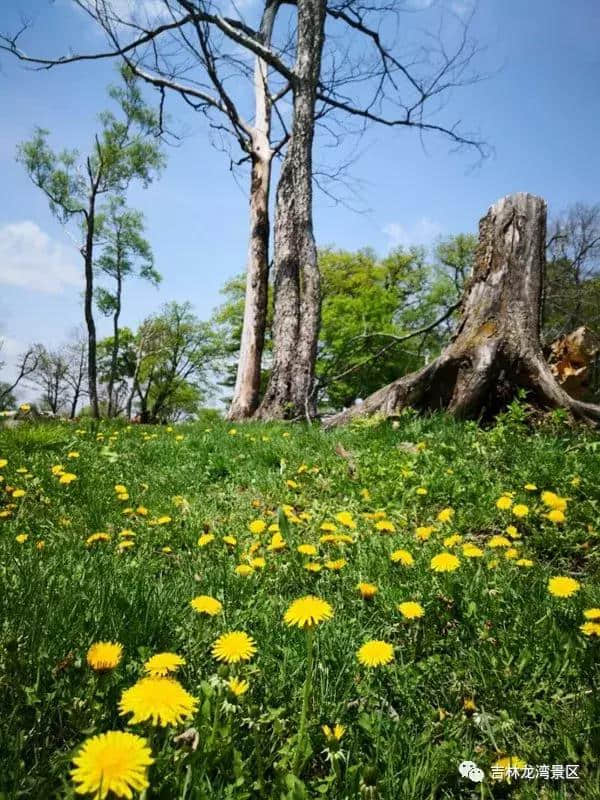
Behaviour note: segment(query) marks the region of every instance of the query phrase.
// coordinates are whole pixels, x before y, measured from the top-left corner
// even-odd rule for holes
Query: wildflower
[[[325,521],[321,525],[319,529],[323,531],[334,532],[337,530],[337,526],[334,523]]]
[[[114,486],[114,490],[116,494],[120,494],[127,493],[127,487],[121,484],[117,484]]]
[[[237,543],[237,539],[231,535],[227,535],[223,537],[223,542],[227,545],[231,547],[235,546]]]
[[[535,484],[531,483],[526,483],[524,486],[524,490],[532,492],[537,491],[537,487]]]
[[[140,505],[135,509],[135,513],[138,515],[143,516],[147,516],[148,514],[148,509],[145,507]]]
[[[19,406],[19,410],[23,413],[27,413],[29,412],[31,408],[30,404],[26,403],[24,403]]]
[[[72,473],[65,472],[61,474],[59,479],[59,483],[67,485],[76,480],[77,480],[77,476]]]
[[[362,645],[357,654],[359,662],[365,666],[370,667],[375,667],[388,664],[394,659],[394,653],[392,644],[381,640],[371,640]]]
[[[452,547],[462,542],[462,537],[459,533],[455,533],[450,536],[446,537],[443,541],[444,547]]]
[[[462,545],[462,552],[465,557],[470,558],[478,558],[483,557],[484,551],[472,543],[468,542]]]
[[[435,526],[420,526],[415,529],[416,538],[422,541],[427,541],[435,530]]]
[[[440,523],[446,523],[451,521],[455,513],[454,509],[448,507],[443,509],[438,513],[437,518]]]
[[[549,579],[548,584],[548,591],[554,596],[562,598],[570,597],[580,589],[580,583],[571,577],[560,576],[556,576]]]
[[[6,467],[8,462],[7,459],[0,459],[0,469]]]
[[[254,520],[249,523],[248,527],[251,533],[258,535],[264,532],[266,528],[266,523],[262,520]]]
[[[500,510],[507,510],[511,508],[512,504],[512,498],[507,495],[502,495],[496,502],[496,507]]]
[[[235,573],[243,577],[246,577],[252,574],[255,570],[249,565],[245,564],[241,564],[235,567]]]
[[[209,533],[201,535],[198,539],[197,544],[200,547],[204,547],[214,540],[214,535]]]
[[[407,601],[396,605],[399,612],[407,619],[416,619],[424,616],[425,611],[420,603],[412,601]]]
[[[521,558],[516,561],[516,565],[529,568],[533,566],[534,562],[530,559],[525,558]]]
[[[401,549],[391,552],[390,558],[392,562],[396,563],[400,563],[405,566],[411,566],[414,562],[414,558],[408,551]]]
[[[325,567],[332,571],[339,571],[348,564],[347,560],[343,559],[338,559],[336,560],[330,560],[325,562]]]
[[[159,526],[165,525],[170,523],[172,521],[171,517],[167,515],[164,515],[159,517],[155,520],[155,524]]]
[[[141,679],[131,687],[123,691],[119,705],[119,711],[121,715],[132,714],[129,724],[135,724],[147,721],[159,726],[176,725],[193,714],[197,707],[199,701],[188,693],[178,681],[169,677],[148,676]]]
[[[270,544],[267,546],[267,550],[276,552],[285,549],[286,543],[282,537],[281,533],[277,532],[273,534]]]
[[[369,583],[365,582],[361,582],[356,586],[362,598],[367,600],[373,598],[378,591],[378,587],[374,584]]]
[[[222,603],[213,597],[205,595],[201,595],[192,599],[190,602],[191,607],[196,611],[210,616],[214,616],[221,612],[222,608]]]
[[[288,488],[294,489],[299,489],[299,485],[296,481],[289,479],[285,481]]]
[[[25,543],[28,539],[28,534],[21,533],[23,534],[18,534],[15,538],[16,541],[21,544]]]
[[[254,557],[250,562],[250,566],[254,568],[255,569],[263,569],[266,565],[266,560],[262,557]]]
[[[147,769],[154,762],[147,740],[132,733],[117,731],[110,731],[92,737],[85,741],[73,760],[75,767],[71,772],[71,776],[76,786],[75,790],[77,794],[94,794],[94,800],[103,800],[110,794],[122,798],[133,798],[132,791],[141,792],[148,788]]]
[[[341,524],[351,529],[356,529],[356,523],[350,513],[346,511],[342,511],[335,515],[335,519]]]
[[[40,551],[45,548],[45,541],[43,540],[38,540],[36,543],[36,549]]]
[[[487,543],[490,548],[511,547],[511,542],[507,538],[499,535],[491,537]]]
[[[101,641],[92,644],[87,653],[86,659],[89,666],[96,671],[104,671],[112,669],[118,666],[122,658],[123,651],[123,647],[120,643],[106,642]]]
[[[89,536],[86,540],[86,544],[90,545],[94,544],[98,542],[105,542],[110,541],[110,535],[104,532],[98,532]]]
[[[523,504],[515,504],[512,509],[512,513],[519,518],[523,518],[529,514],[529,509],[527,505]]]
[[[497,780],[501,780],[505,779],[510,780],[511,770],[518,769],[516,770],[522,769],[527,766],[526,762],[518,756],[509,756],[498,759],[491,766],[492,774],[495,775],[500,773],[501,777],[494,778]]]
[[[375,523],[375,528],[381,532],[392,533],[396,531],[394,524],[390,521],[386,519],[382,519]]]
[[[580,625],[580,630],[587,636],[600,636],[600,623],[589,621]]]
[[[463,709],[466,715],[470,716],[477,710],[475,702],[473,698],[463,698]]]
[[[295,600],[285,613],[284,618],[285,623],[290,626],[294,625],[300,628],[311,628],[333,616],[333,610],[330,604],[321,598],[311,595],[309,595]]]
[[[600,619],[600,608],[592,608],[586,609],[583,613],[585,618],[589,620],[595,620]]]
[[[54,476],[59,476],[64,473],[64,469],[63,465],[58,464],[51,466],[51,471]]]
[[[319,563],[315,562],[308,562],[303,565],[304,569],[305,569],[312,572],[320,572],[322,568],[322,567]]]
[[[244,632],[238,631],[234,631],[222,635],[214,642],[212,649],[212,654],[215,659],[225,662],[229,664],[250,660],[256,651],[256,647],[253,638]]]
[[[337,742],[341,740],[344,735],[346,730],[344,726],[340,724],[335,724],[334,726],[324,725],[322,726],[322,730],[324,735],[327,740],[333,740]]]
[[[448,572],[453,571],[459,567],[460,563],[459,559],[451,553],[447,552],[443,552],[438,554],[431,559],[430,566],[433,571],[440,572]]]
[[[308,544],[301,544],[297,547],[297,551],[301,554],[311,556],[315,556],[317,553],[317,549],[314,545]]]
[[[371,499],[370,491],[366,488],[364,488],[360,490],[360,494],[361,498],[367,502]]]
[[[556,524],[560,524],[565,522],[566,517],[563,511],[557,508],[554,508],[544,515],[548,520]]]
[[[508,525],[506,529],[506,533],[513,539],[520,538],[521,534],[518,532],[517,528],[513,525]]]
[[[559,496],[553,492],[549,491],[544,491],[541,495],[542,503],[551,509],[556,509],[565,512],[567,504],[567,499]]]
[[[578,476],[574,476],[570,482],[572,486],[577,487],[579,486],[581,482],[581,478]]]
[[[171,547],[169,546],[165,546],[161,548],[161,551],[166,554],[170,554],[173,552]]]
[[[116,548],[121,552],[125,551],[125,550],[133,548],[135,544],[134,540],[126,539],[119,542]]]
[[[227,686],[231,693],[237,697],[241,696],[247,692],[249,688],[249,684],[247,681],[239,679],[232,677],[227,682]]]
[[[424,496],[428,494],[428,490],[424,487],[418,487],[416,490],[416,494],[420,496]]]
[[[20,489],[15,489],[12,493],[12,497],[15,498],[19,498],[23,497],[27,494],[24,490]]]
[[[156,654],[147,660],[144,664],[144,671],[155,677],[163,677],[177,670],[179,666],[185,665],[185,659],[177,654],[169,652],[165,652]]]

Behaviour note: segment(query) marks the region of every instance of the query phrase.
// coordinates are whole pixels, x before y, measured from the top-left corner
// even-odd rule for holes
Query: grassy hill
[[[600,798],[597,762],[600,745],[598,685],[600,602],[600,438],[589,431],[571,428],[560,414],[536,422],[517,404],[492,428],[405,413],[396,423],[376,421],[339,431],[277,425],[232,426],[213,419],[171,428],[82,423],[27,425],[0,431],[0,798],[73,798],[82,774],[70,775],[74,757],[88,739],[106,731],[129,731],[146,739],[152,753],[146,798],[395,798]],[[182,687],[179,724],[129,723],[157,710],[163,700],[160,680],[150,684],[141,700],[125,692],[146,674],[144,665],[152,655],[167,652],[185,659],[174,674]],[[306,630],[283,620],[292,602],[313,594],[331,606],[321,622]],[[579,764],[579,780],[507,776],[506,766]],[[97,641],[117,644],[114,667],[101,669],[88,649]],[[250,647],[243,648],[212,648],[219,637],[234,630],[251,636]],[[486,774],[481,784],[460,775],[458,764],[470,759]],[[370,649],[388,663],[374,666],[364,643],[385,642]],[[193,727],[183,745],[172,738]],[[220,602],[198,601],[196,611],[190,602],[201,595]],[[179,716],[173,706],[160,719]]]

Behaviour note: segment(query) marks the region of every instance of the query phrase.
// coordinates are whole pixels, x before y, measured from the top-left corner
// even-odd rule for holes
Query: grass
[[[231,425],[212,420],[166,429],[103,423],[28,425],[0,432],[0,475],[0,577],[0,798],[73,798],[72,757],[87,738],[108,730],[130,730],[149,739],[155,759],[145,797],[188,800],[237,798],[381,798],[401,800],[436,798],[600,798],[597,764],[600,742],[598,697],[600,638],[582,634],[583,610],[600,606],[599,566],[600,438],[589,431],[571,429],[560,414],[533,424],[518,405],[487,431],[437,415],[423,420],[406,413],[396,423],[377,421],[338,431],[279,425]],[[176,678],[199,702],[192,720],[176,727],[129,726],[117,710],[121,693],[140,677],[145,659],[167,650],[187,659]],[[306,633],[282,622],[291,601],[309,593],[329,601],[335,616],[315,628],[305,736],[298,737],[307,666]],[[519,757],[530,765],[579,764],[580,780],[491,780],[491,765],[503,756]],[[245,630],[256,641],[257,655],[236,667],[218,666],[210,646],[222,632]],[[125,655],[116,669],[97,674],[86,663],[87,649],[96,641],[121,642]],[[357,649],[371,638],[393,643],[395,659],[391,665],[369,669],[357,662]],[[341,546],[321,543],[321,524],[343,511],[351,513],[356,529],[335,525],[354,540]],[[565,523],[555,525],[543,516],[542,489],[568,498]],[[555,598],[547,591],[550,576],[574,576],[582,588],[569,598]],[[267,550],[273,532],[254,535],[247,526],[255,520],[279,524],[285,550]],[[223,611],[212,618],[199,615],[188,604],[199,593],[220,599]],[[458,554],[460,565],[454,572],[436,573],[430,567],[431,557],[446,549]],[[456,532],[485,551],[482,558],[464,558],[461,543],[444,547],[443,539]],[[504,491],[530,509],[522,519],[495,506]],[[395,607],[408,599],[421,603],[426,613],[420,620],[405,620]],[[486,774],[481,785],[459,775],[458,764],[472,759]],[[198,732],[198,748],[177,747],[172,738],[191,726]],[[233,673],[249,682],[249,692],[235,699],[224,683]],[[488,545],[511,524],[520,535],[509,548]],[[389,554],[400,547],[414,555],[413,567],[392,563]],[[234,567],[259,556],[266,562],[245,578]],[[356,589],[359,580],[376,584],[379,592],[367,602]],[[120,553],[121,529],[134,530],[135,546]],[[325,737],[321,725],[345,725],[341,741]],[[63,485],[51,468],[59,464],[78,479]],[[417,526],[436,526],[428,541],[415,538]],[[316,558],[296,552],[302,542],[317,546]],[[439,523],[437,513],[448,506],[456,512],[449,522]],[[85,545],[94,532],[107,532],[111,540]],[[394,532],[377,531],[377,518],[391,521]],[[114,486],[125,485],[130,498],[119,500]],[[197,541],[207,531],[216,537],[200,548]],[[337,571],[325,565],[341,558],[347,563]],[[304,567],[311,560],[322,567],[314,574]],[[221,542],[226,534],[238,540],[234,547]],[[12,488],[22,488],[27,494],[13,499]],[[143,506],[148,515],[123,513]]]

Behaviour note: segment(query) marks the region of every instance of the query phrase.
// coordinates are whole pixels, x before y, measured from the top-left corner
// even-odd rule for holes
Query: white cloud
[[[82,271],[77,262],[77,256],[74,250],[54,240],[43,231],[33,221],[21,221],[0,226],[0,284],[15,286],[35,291],[55,294],[63,292],[67,287],[80,287],[82,283]]]
[[[443,228],[440,224],[424,216],[417,220],[413,225],[405,226],[396,222],[387,223],[382,230],[389,238],[391,247],[403,246],[406,247],[413,245],[431,245],[435,239],[442,234]]]

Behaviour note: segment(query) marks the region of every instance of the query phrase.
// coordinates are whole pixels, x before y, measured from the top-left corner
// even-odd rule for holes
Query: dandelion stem
[[[314,628],[309,625],[306,629],[307,663],[307,668],[304,686],[302,707],[300,721],[297,746],[292,770],[294,775],[298,776],[300,770],[307,725],[308,709],[312,687],[313,654],[314,632]]]

